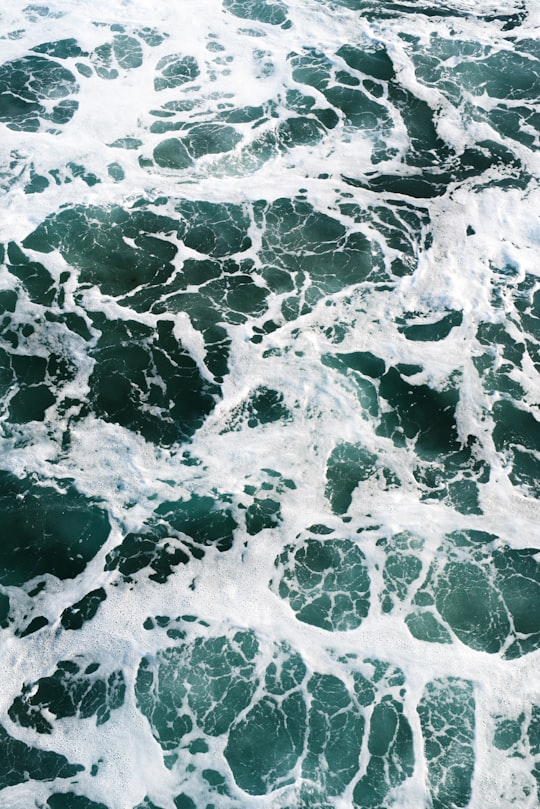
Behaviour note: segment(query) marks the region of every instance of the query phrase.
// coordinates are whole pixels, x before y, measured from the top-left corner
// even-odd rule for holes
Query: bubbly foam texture
[[[65,576],[45,561],[20,581],[8,561],[1,582],[10,607],[2,633],[0,722],[13,739],[83,766],[75,773],[2,779],[2,807],[56,806],[51,794],[70,793],[110,807],[400,807],[536,807],[540,747],[538,694],[538,432],[538,138],[531,112],[538,97],[540,67],[532,45],[539,33],[535,4],[451,1],[439,10],[408,3],[297,2],[261,3],[186,2],[165,8],[140,0],[111,3],[60,0],[43,5],[13,4],[0,15],[3,65],[38,56],[30,73],[57,65],[70,72],[60,91],[42,90],[24,107],[2,102],[1,240],[14,243],[1,270],[0,287],[17,296],[2,337],[3,351],[35,359],[6,382],[1,440],[2,472],[13,474],[9,497],[27,505],[45,496],[50,515],[65,501],[74,517]],[[333,578],[322,556],[332,541],[369,581],[369,591]],[[138,380],[133,412],[114,397],[125,379]],[[90,506],[109,521],[104,540],[79,514]],[[434,752],[437,717],[460,737]],[[351,766],[330,756],[340,737],[357,753]],[[84,680],[94,696],[69,699],[70,683]],[[318,717],[325,717],[325,742],[312,742]],[[275,735],[285,758],[263,749]],[[235,701],[221,691],[228,676],[237,689]],[[309,577],[320,563],[328,576],[322,584]],[[54,702],[43,679],[66,691]],[[472,617],[459,612],[468,600],[479,607]],[[173,411],[189,385],[190,405]],[[48,361],[53,354],[68,364],[63,372]],[[527,619],[520,592],[537,614]],[[53,279],[40,285],[36,264]],[[354,605],[339,598],[355,591]]]

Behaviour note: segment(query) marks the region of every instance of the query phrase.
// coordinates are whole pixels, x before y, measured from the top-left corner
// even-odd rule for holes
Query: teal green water
[[[535,809],[540,799],[540,703],[533,685],[540,647],[539,488],[540,296],[536,175],[539,123],[540,58],[532,3],[486,4],[321,0],[309,6],[275,0],[211,0],[176,17],[142,2],[92,10],[63,0],[8,11],[1,21],[0,122],[5,144],[0,180],[4,195],[0,266],[0,629],[4,686],[0,704],[0,806],[6,809],[352,809]]]

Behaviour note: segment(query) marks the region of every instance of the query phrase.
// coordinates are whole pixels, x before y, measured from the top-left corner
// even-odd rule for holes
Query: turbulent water
[[[533,809],[540,804],[540,219],[539,165],[540,9],[536,0],[185,0],[55,0],[44,6],[11,0],[0,10],[0,808],[22,809]]]

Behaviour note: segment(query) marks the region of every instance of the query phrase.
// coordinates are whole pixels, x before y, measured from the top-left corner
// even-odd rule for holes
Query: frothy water
[[[60,0],[43,5],[14,2],[0,12],[1,242],[0,319],[0,644],[0,804],[3,809],[475,809],[534,809],[540,801],[540,699],[537,676],[540,644],[540,458],[539,91],[538,9],[533,1],[424,3],[359,0],[185,0],[180,4]]]

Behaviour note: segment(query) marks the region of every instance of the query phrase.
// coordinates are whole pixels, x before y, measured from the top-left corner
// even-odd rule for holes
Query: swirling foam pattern
[[[0,806],[5,809],[535,809],[540,803],[540,700],[536,683],[540,654],[540,299],[539,246],[540,15],[535,0],[401,0],[188,0],[171,4],[137,0],[51,0],[44,5],[15,1],[0,12],[0,509]]]

